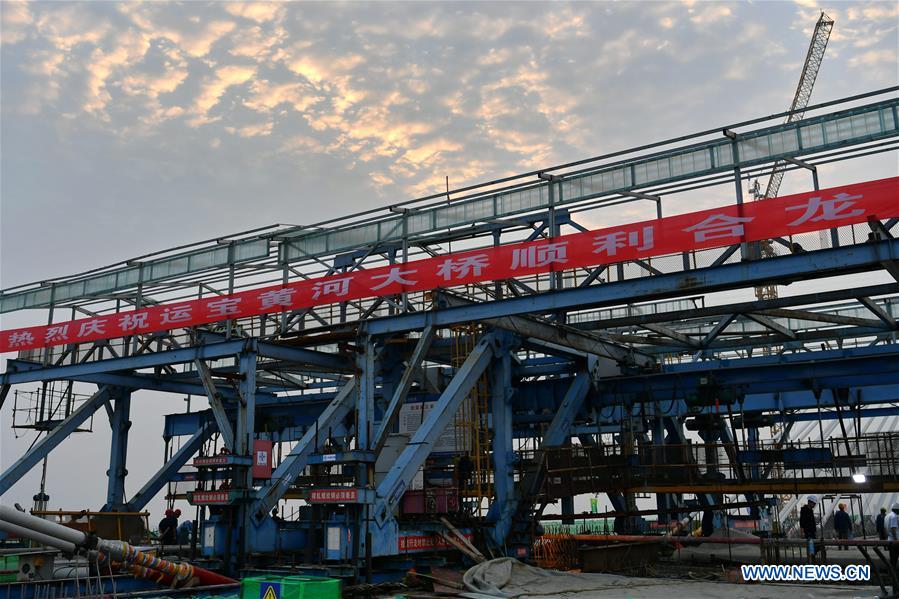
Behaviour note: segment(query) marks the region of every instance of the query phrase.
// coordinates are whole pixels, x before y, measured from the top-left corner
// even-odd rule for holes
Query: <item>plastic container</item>
[[[288,576],[267,575],[245,578],[241,580],[240,599],[341,599],[341,584],[340,580],[330,578],[298,575]]]
[[[0,556],[0,583],[16,582],[19,568],[19,555],[7,555],[5,556]]]

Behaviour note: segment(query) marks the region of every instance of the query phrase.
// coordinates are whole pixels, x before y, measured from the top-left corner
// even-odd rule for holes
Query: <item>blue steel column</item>
[[[239,356],[239,370],[240,374],[239,397],[234,453],[243,456],[248,455],[252,449],[252,442],[255,431],[256,369],[257,355],[255,348],[242,352]],[[248,475],[250,485],[252,482],[250,475]]]
[[[108,480],[108,486],[106,502],[104,510],[115,511],[123,509],[125,502],[125,496],[124,485],[127,474],[127,457],[128,435],[131,424],[130,417],[131,391],[120,388],[116,390],[112,415],[110,421],[112,436],[111,440],[109,468],[107,472]]]
[[[491,531],[493,540],[498,546],[502,546],[505,539],[500,537],[497,532],[510,529],[516,506],[514,499],[514,461],[511,361],[511,335],[507,333],[499,333],[499,350],[493,364],[491,385],[493,432],[492,447],[493,451],[495,501],[488,514],[488,520],[506,522],[506,526],[495,526]]]
[[[652,419],[652,443],[654,447],[653,456],[653,466],[663,466],[666,458],[665,435],[665,427],[662,418],[657,417]],[[657,509],[659,510],[658,519],[658,523],[667,523],[670,519],[670,512],[666,511],[672,506],[671,501],[671,495],[666,493],[657,493],[656,496]]]
[[[358,393],[356,411],[357,416],[356,431],[357,448],[364,451],[372,450],[373,444],[375,379],[375,347],[371,336],[365,335],[358,338],[361,351],[357,356]],[[365,572],[365,581],[371,581],[371,571],[370,567],[371,551],[369,523],[372,506],[368,504],[358,505],[357,520],[354,533],[356,540],[356,559]],[[374,481],[373,462],[362,462],[358,464],[357,487],[366,488]]]
[[[239,372],[240,376],[237,421],[234,443],[234,453],[241,456],[252,455],[255,432],[255,425],[257,356],[255,344],[250,344],[239,355]],[[243,499],[237,512],[239,526],[235,526],[232,534],[237,546],[237,563],[235,568],[230,564],[234,571],[243,566],[244,559],[249,549],[250,533],[253,528],[250,506],[247,499]],[[236,488],[249,494],[253,488],[252,468],[244,468],[245,474],[243,480],[239,480],[235,476]]]

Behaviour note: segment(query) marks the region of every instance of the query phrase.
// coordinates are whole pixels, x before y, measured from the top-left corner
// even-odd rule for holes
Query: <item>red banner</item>
[[[895,177],[744,204],[726,206],[703,211],[532,242],[524,242],[452,254],[426,259],[220,296],[59,323],[0,332],[0,353],[128,336],[359,299],[411,292],[619,262],[786,236],[899,216],[899,177]]]

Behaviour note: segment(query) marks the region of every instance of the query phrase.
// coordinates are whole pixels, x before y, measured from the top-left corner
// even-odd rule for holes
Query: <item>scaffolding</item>
[[[489,402],[490,392],[488,375],[484,373],[478,380],[467,397],[463,401],[455,418],[456,447],[459,452],[457,470],[460,474],[459,487],[460,498],[470,504],[470,513],[479,517],[483,516],[493,492],[492,487],[491,438],[489,423]],[[451,328],[452,348],[451,362],[454,369],[458,369],[472,351],[483,330],[483,326],[478,324],[467,324]]]

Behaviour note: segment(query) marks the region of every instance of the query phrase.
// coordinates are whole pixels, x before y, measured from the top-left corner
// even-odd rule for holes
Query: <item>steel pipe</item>
[[[554,534],[546,534],[539,538],[552,540],[571,539],[582,542],[649,543],[666,543],[677,542],[687,545],[710,543],[711,544],[785,546],[806,546],[809,539],[760,538],[755,536],[743,537],[727,537],[723,536],[707,537],[660,535],[600,535],[582,534],[576,535]],[[814,545],[858,547],[887,547],[894,544],[899,544],[899,541],[867,539],[848,540],[838,539],[826,539],[814,538]]]
[[[88,538],[85,533],[17,510],[11,507],[0,505],[0,520],[19,526],[30,531],[34,531],[53,538],[64,540],[75,546],[81,546],[86,544]],[[26,538],[34,538],[26,534],[21,534]]]
[[[76,546],[71,542],[17,525],[4,520],[0,520],[0,530],[18,537],[28,539],[41,544],[61,550],[68,554],[74,554],[76,551]]]

